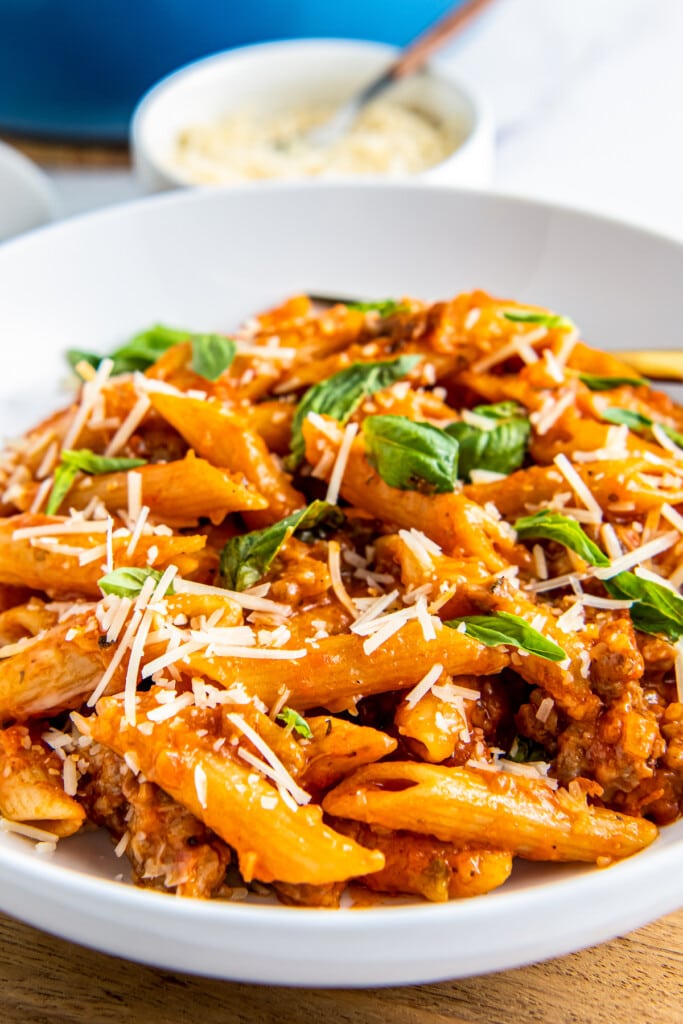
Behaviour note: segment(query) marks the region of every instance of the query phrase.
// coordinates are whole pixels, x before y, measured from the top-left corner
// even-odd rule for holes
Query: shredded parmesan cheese
[[[444,666],[440,663],[435,663],[425,675],[409,692],[405,698],[405,703],[410,709],[414,708],[421,699],[432,689],[433,685],[437,682],[444,670]]]

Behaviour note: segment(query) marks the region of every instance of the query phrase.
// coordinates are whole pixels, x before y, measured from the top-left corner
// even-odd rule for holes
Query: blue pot
[[[446,0],[326,0],[261,0],[257,3],[230,4],[227,0],[0,0],[0,130],[73,139],[112,141],[125,140],[130,115],[138,98],[158,79],[179,66],[216,51],[257,41],[312,36],[362,38],[402,45],[453,5]]]

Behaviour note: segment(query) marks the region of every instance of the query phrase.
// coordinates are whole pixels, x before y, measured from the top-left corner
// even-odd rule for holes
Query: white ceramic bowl
[[[574,317],[589,342],[609,348],[678,345],[683,245],[606,220],[537,203],[447,188],[394,185],[308,183],[174,193],[78,219],[27,236],[0,248],[0,337],[13,341],[0,347],[0,434],[12,434],[66,400],[58,390],[65,373],[64,350],[70,346],[106,351],[144,325],[159,321],[228,332],[249,314],[301,290],[370,298],[409,294],[435,299],[477,286],[525,302],[537,302]],[[116,861],[108,837],[94,832],[63,841],[52,859],[41,859],[26,840],[0,833],[0,908],[49,931],[114,954],[174,969],[227,978],[292,985],[364,986],[432,981],[507,968],[597,943],[683,905],[683,823],[667,827],[650,849],[604,870],[574,865],[516,864],[509,883],[487,896],[440,905],[418,904],[335,911],[185,900],[139,889],[115,880],[125,861]]]
[[[37,166],[20,152],[6,144],[0,142],[0,242],[16,235],[47,223],[54,217],[56,204],[55,197],[49,180]]]
[[[221,53],[189,65],[163,79],[142,99],[135,112],[131,127],[131,145],[135,166],[144,185],[151,191],[195,184],[173,164],[173,149],[180,131],[195,123],[214,120],[243,111],[272,115],[309,106],[313,97],[316,103],[338,105],[387,66],[396,50],[383,44],[345,40],[297,40],[252,46]],[[462,133],[463,142],[447,159],[415,177],[425,180],[462,186],[484,187],[489,183],[492,171],[494,140],[493,121],[484,101],[435,63],[427,73],[410,77],[398,84],[392,95],[415,105]]]

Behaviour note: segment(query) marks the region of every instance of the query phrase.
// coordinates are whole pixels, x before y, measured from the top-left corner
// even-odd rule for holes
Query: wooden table
[[[611,943],[543,964],[474,979],[432,985],[353,991],[273,988],[209,980],[145,967],[97,953],[51,937],[0,915],[0,1021],[4,1024],[191,1024],[283,1024],[325,1022],[332,1024],[610,1024],[681,1024],[683,1020],[683,910]]]

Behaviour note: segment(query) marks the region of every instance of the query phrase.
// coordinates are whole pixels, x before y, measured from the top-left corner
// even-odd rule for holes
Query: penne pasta
[[[196,899],[236,899],[267,891],[290,905],[333,908],[365,889],[439,902],[489,893],[508,880],[514,858],[606,864],[655,842],[659,828],[683,816],[683,597],[683,410],[611,355],[588,348],[567,316],[475,291],[431,304],[408,297],[330,307],[297,295],[225,335],[152,325],[105,357],[79,352],[81,387],[76,399],[0,452],[0,826],[52,844],[88,823],[109,831],[116,856],[129,858],[134,883]]]
[[[489,844],[530,860],[575,861],[596,862],[602,858],[622,858],[636,853],[654,840],[658,831],[651,822],[598,807],[591,807],[560,792],[553,791],[543,780],[520,777],[500,772],[396,762],[362,768],[326,796],[322,804],[327,813],[391,829],[410,828],[448,842]]]
[[[205,737],[197,734],[197,725],[191,720],[199,718],[204,726],[207,716],[197,716],[191,712],[181,712],[172,723],[155,723],[149,738],[142,736],[137,729],[125,726],[122,701],[110,697],[100,702],[97,716],[91,721],[78,718],[77,723],[87,735],[121,753],[133,753],[143,774],[189,809],[237,851],[243,878],[269,882],[276,879],[286,882],[319,885],[379,870],[385,862],[382,854],[363,848],[324,825],[319,807],[290,807],[271,783],[253,770],[249,763],[241,764],[229,754],[230,745],[216,752]],[[151,695],[139,698],[140,713],[152,710],[156,703]],[[203,787],[197,788],[197,770],[203,774]],[[278,842],[273,844],[272,836],[277,834]]]

